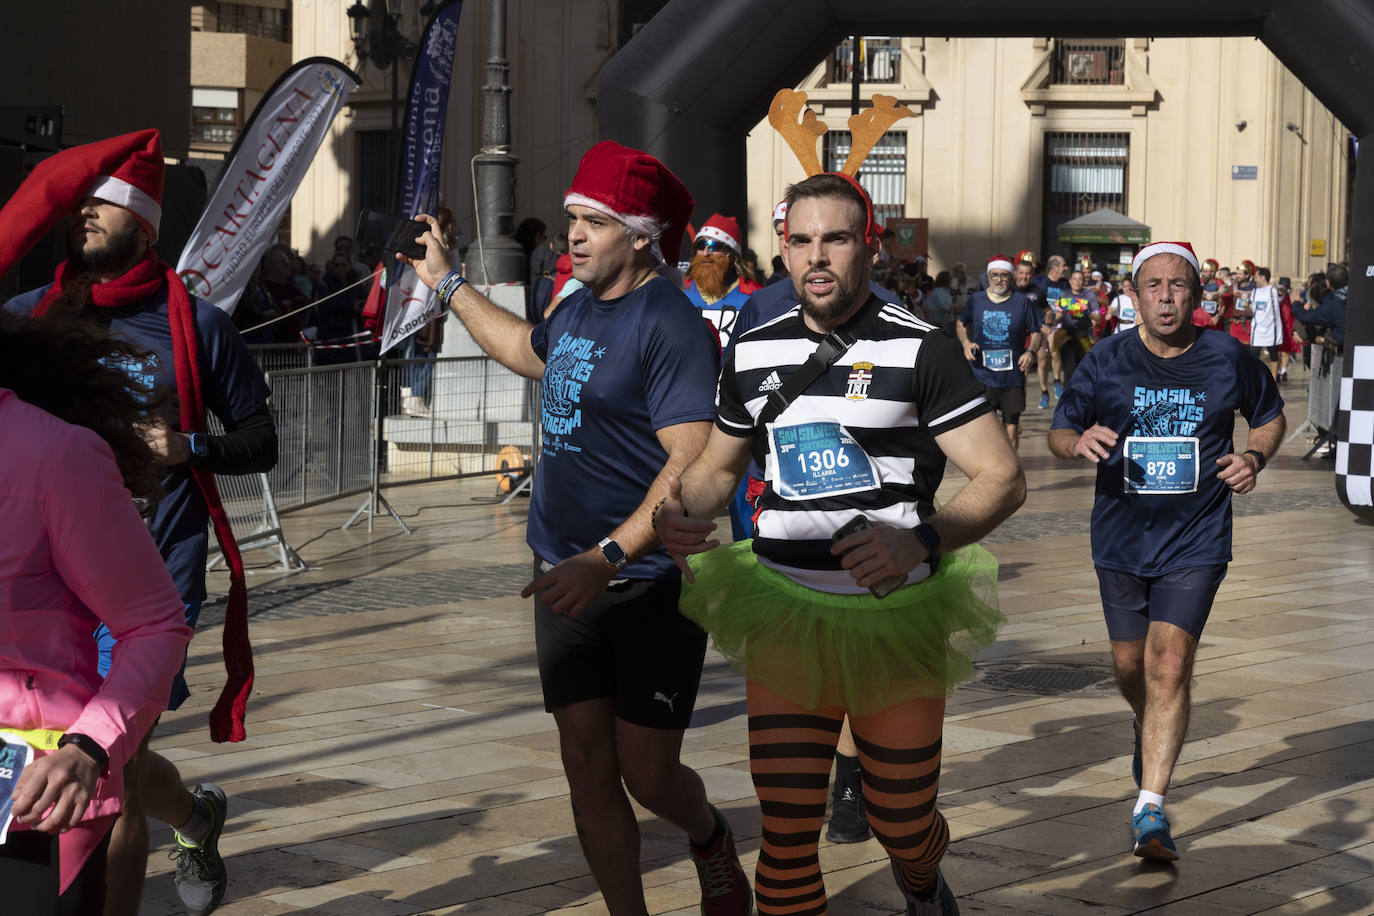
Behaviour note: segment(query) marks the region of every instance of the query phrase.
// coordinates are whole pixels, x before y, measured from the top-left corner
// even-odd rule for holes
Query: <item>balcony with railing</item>
[[[1124,42],[1120,40],[1104,40],[1054,39],[1050,60],[1050,85],[1072,85],[1076,86],[1099,85],[1124,85],[1125,51]]]
[[[901,39],[896,37],[861,37],[860,42],[860,51],[858,63],[860,70],[859,78],[862,83],[901,83]],[[836,47],[831,61],[829,82],[846,84],[852,81],[854,74],[855,59],[853,39],[848,39]]]

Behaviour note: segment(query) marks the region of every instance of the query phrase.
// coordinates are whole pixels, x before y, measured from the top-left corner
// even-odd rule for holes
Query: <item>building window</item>
[[[394,171],[389,165],[388,130],[361,130],[357,132],[358,150],[356,177],[357,182],[355,199],[360,210],[367,209],[383,212],[390,212],[390,200]]]
[[[191,146],[211,145],[216,146],[228,146],[234,143],[242,126],[242,108],[239,90],[233,89],[192,88]]]
[[[1125,48],[1123,40],[1095,39],[1055,39],[1052,46],[1050,85],[1124,85],[1124,60]]]
[[[1044,252],[1071,255],[1067,246],[1058,242],[1058,226],[1067,221],[1105,207],[1125,215],[1127,203],[1126,189],[1129,152],[1129,133],[1050,132],[1045,134],[1044,219],[1042,246]]]
[[[864,83],[899,83],[901,79],[901,38],[874,36],[859,38],[859,52],[860,81]],[[852,82],[854,74],[854,43],[852,38],[840,44],[833,53],[830,77],[830,83],[848,84]]]
[[[201,28],[205,30],[249,35],[289,44],[291,40],[290,18],[286,9],[277,9],[246,3],[220,2],[211,28],[209,16],[203,16]]]
[[[902,218],[905,214],[906,186],[906,133],[902,131],[890,131],[881,137],[866,159],[857,177],[860,184],[868,193],[873,202],[876,220],[880,223],[892,218]],[[852,139],[850,131],[831,131],[824,135],[825,168],[829,171],[840,171],[851,149]]]

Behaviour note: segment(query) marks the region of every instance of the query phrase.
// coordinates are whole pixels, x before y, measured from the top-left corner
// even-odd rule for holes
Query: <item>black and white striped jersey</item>
[[[753,438],[753,457],[766,471],[753,547],[760,560],[810,588],[839,593],[862,593],[830,550],[833,532],[860,513],[881,527],[912,528],[934,511],[933,501],[947,462],[933,438],[991,410],[958,345],[934,326],[898,306],[885,304],[862,338],[804,392],[763,432],[754,427],[771,391],[778,389],[809,357],[823,337],[806,326],[799,306],[738,338],[723,371],[718,395],[716,424],[725,434]],[[914,583],[930,573],[924,563],[908,579]]]

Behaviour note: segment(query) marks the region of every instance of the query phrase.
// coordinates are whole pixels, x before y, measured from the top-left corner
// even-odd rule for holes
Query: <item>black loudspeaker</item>
[[[174,267],[190,235],[204,210],[208,195],[206,174],[202,169],[195,165],[167,165],[165,169],[161,219],[158,240],[154,247],[161,260]]]

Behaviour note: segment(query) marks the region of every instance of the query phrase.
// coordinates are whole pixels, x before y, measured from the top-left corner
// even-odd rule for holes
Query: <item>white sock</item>
[[[1164,796],[1151,792],[1141,789],[1132,814],[1138,814],[1146,804],[1155,804],[1162,813],[1164,805]]]
[[[211,816],[205,805],[200,799],[193,796],[193,809],[192,814],[188,821],[180,827],[174,829],[183,839],[193,844],[198,845],[202,843],[208,834],[212,825]]]

